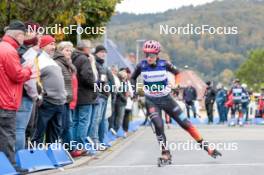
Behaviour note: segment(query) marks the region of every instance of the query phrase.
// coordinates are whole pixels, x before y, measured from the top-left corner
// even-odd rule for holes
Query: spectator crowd
[[[4,152],[12,164],[20,171],[16,164],[15,153],[28,147],[28,143],[36,144],[60,142],[67,145],[67,149],[73,157],[95,154],[93,152],[106,149],[110,146],[105,140],[109,131],[114,133],[123,128],[125,137],[127,135],[129,123],[135,97],[130,80],[131,72],[127,67],[118,68],[115,64],[111,67],[106,67],[107,49],[102,45],[97,45],[94,50],[90,40],[82,40],[75,46],[69,41],[63,41],[57,42],[52,35],[41,35],[33,31],[27,31],[28,27],[36,29],[41,25],[33,22],[22,22],[17,20],[11,22],[5,29],[5,33],[0,42],[0,141],[0,152]],[[206,111],[209,125],[214,122],[214,104],[216,104],[219,115],[219,123],[226,123],[228,118],[228,111],[231,110],[231,118],[234,124],[242,124],[243,120],[248,121],[249,109],[252,93],[247,90],[247,86],[236,79],[229,91],[220,83],[215,90],[212,82],[208,81],[206,90],[204,94]],[[197,98],[197,92],[189,80],[183,91],[183,100],[187,110],[187,115],[189,119],[191,109],[195,119],[198,114],[195,105]],[[264,118],[264,87],[258,99],[257,115]],[[107,104],[111,111],[111,115],[107,116]],[[166,114],[166,121],[170,123],[170,117]],[[238,118],[235,117],[238,112]]]
[[[76,49],[71,41],[62,41],[58,43],[52,35],[43,35],[27,30],[29,26],[35,29],[40,27],[38,23],[30,22],[23,23],[17,20],[11,22],[5,29],[5,33],[0,42],[0,138],[1,142],[0,147],[0,151],[5,153],[12,164],[16,167],[15,154],[19,150],[27,148],[27,142],[36,144],[43,143],[53,143],[57,142],[68,143],[67,149],[73,157],[93,154],[95,150],[100,150],[105,149],[110,146],[105,141],[105,137],[109,130],[116,132],[121,128],[127,133],[133,102],[133,93],[129,79],[131,71],[126,67],[119,68],[115,66],[108,68],[105,64],[107,53],[107,49],[102,45],[97,45],[93,51],[91,41],[87,40],[82,40],[76,44]],[[106,116],[107,106],[109,99],[112,111],[111,116]],[[106,92],[106,86],[114,89]],[[79,145],[84,145],[93,142],[88,146],[79,147]],[[102,89],[95,87],[103,87]]]

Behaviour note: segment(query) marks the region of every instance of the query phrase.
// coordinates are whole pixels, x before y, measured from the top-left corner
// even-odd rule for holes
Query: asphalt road
[[[143,174],[150,175],[166,175],[170,174],[181,175],[241,175],[256,174],[263,175],[264,173],[264,126],[250,126],[230,128],[226,126],[215,126],[198,126],[200,131],[206,139],[212,143],[219,144],[221,149],[226,149],[222,151],[223,156],[218,159],[214,159],[208,156],[206,152],[201,150],[186,150],[187,148],[181,147],[180,142],[183,145],[192,140],[188,134],[179,127],[174,127],[166,130],[168,140],[172,148],[176,149],[172,151],[173,159],[173,164],[165,167],[157,167],[157,159],[160,155],[159,147],[153,134],[151,129],[149,127],[143,128],[131,137],[126,139],[112,151],[107,153],[103,156],[96,160],[91,161],[89,164],[76,168],[63,171],[56,174],[70,174],[105,175],[139,175]]]

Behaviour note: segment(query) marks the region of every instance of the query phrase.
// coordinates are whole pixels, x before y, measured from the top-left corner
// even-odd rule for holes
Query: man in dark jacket
[[[188,81],[188,86],[184,89],[183,94],[183,99],[184,99],[187,111],[187,117],[190,118],[190,106],[192,110],[194,115],[194,118],[196,118],[196,110],[194,102],[197,98],[197,93],[196,89],[192,86],[190,81]]]
[[[89,129],[90,131],[92,117],[93,115],[97,101],[97,95],[98,95],[94,88],[94,84],[96,84],[96,80],[91,64],[89,57],[89,53],[85,52],[87,46],[82,45],[80,48],[78,44],[77,49],[77,50],[73,52],[72,59],[72,61],[75,66],[77,70],[78,86],[78,97],[76,111],[75,115],[73,117],[73,137],[76,142],[84,144],[88,142],[86,140]]]
[[[96,67],[99,75],[98,82],[98,87],[102,87],[100,91],[99,89],[99,94],[97,110],[97,115],[93,118],[91,128],[89,135],[93,140],[96,144],[105,142],[104,141],[104,136],[106,133],[108,129],[108,120],[106,119],[106,115],[107,101],[110,94],[111,93],[104,90],[108,88],[103,88],[107,86],[113,87],[115,85],[114,80],[114,78],[111,72],[104,64],[107,52],[105,47],[101,45],[100,45],[96,47],[94,54],[96,61]]]
[[[213,87],[212,88],[212,84],[211,81],[207,81],[209,82],[206,82],[207,86],[205,93],[205,106],[207,113],[208,120],[208,124],[214,123],[213,122],[213,107],[215,100],[216,93]]]
[[[17,49],[22,45],[24,40],[26,28],[24,24],[20,21],[12,21],[5,31],[5,34],[0,43],[0,83],[0,145],[0,152],[4,152],[13,165],[15,162],[15,158],[16,124],[16,111],[19,109],[22,99],[23,84],[32,77],[32,67],[28,66],[24,68],[22,67]]]

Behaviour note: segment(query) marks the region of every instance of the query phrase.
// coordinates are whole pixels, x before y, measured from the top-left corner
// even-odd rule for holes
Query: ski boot
[[[162,156],[158,158],[158,167],[162,167],[163,166],[172,164],[172,155],[171,155],[169,150],[163,150],[162,152]]]

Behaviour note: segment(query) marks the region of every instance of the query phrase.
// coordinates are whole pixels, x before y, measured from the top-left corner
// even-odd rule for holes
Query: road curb
[[[42,171],[31,173],[29,174],[47,175],[63,172],[63,171],[72,169],[86,165],[87,165],[94,160],[101,160],[105,158],[110,154],[114,154],[113,153],[118,147],[122,145],[126,145],[130,143],[133,138],[140,134],[144,128],[140,128],[135,132],[129,133],[127,138],[119,138],[114,142],[113,143],[112,147],[111,147],[105,151],[100,152],[95,156],[84,156],[77,158],[74,159],[74,163],[66,166],[55,169],[50,170]]]

